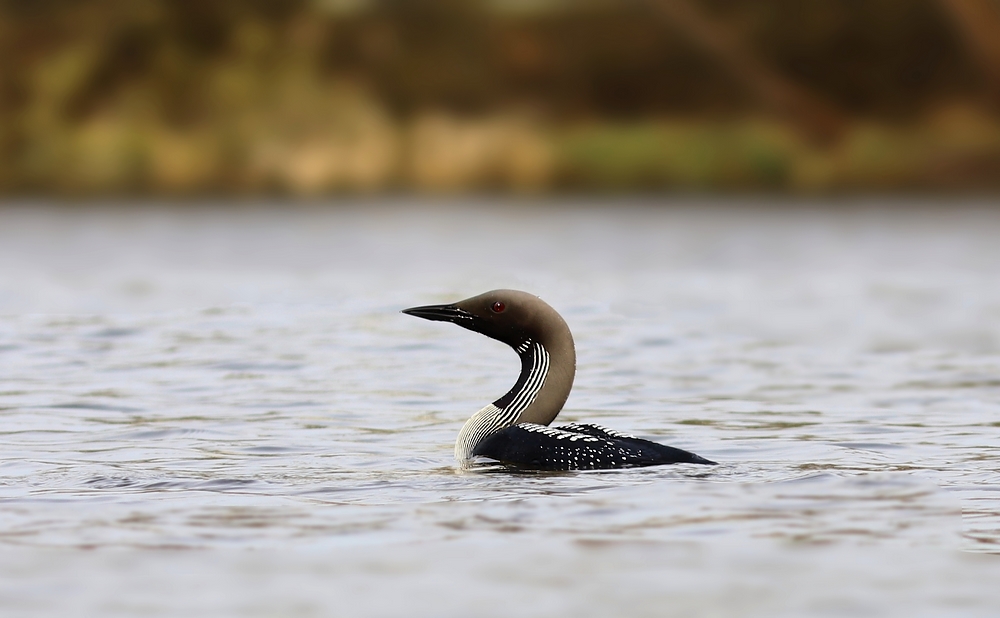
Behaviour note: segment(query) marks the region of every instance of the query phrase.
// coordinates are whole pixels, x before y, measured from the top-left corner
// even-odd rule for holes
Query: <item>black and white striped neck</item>
[[[531,404],[542,387],[549,370],[550,357],[544,346],[540,343],[528,339],[514,348],[521,360],[521,371],[515,384],[504,396],[492,403],[496,407],[518,413],[518,414]]]
[[[480,410],[469,419],[460,432],[455,447],[455,457],[461,461],[465,461],[471,458],[476,446],[483,440],[494,433],[518,423],[523,412],[533,404],[544,385],[550,369],[550,355],[541,343],[527,339],[514,348],[521,359],[522,367],[518,378],[514,385],[505,395]]]

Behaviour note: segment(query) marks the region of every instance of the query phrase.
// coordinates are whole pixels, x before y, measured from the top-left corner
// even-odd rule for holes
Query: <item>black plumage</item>
[[[590,424],[575,424],[553,428],[530,423],[511,426],[489,435],[475,447],[473,454],[525,469],[546,470],[582,470],[638,467],[678,463],[714,464],[716,463],[689,452]]]

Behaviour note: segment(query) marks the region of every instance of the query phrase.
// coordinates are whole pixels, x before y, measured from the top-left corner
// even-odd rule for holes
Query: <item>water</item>
[[[762,203],[479,203],[438,205],[421,202],[229,207],[7,205],[0,212],[0,601],[5,615],[236,615],[489,616],[890,615],[996,615],[1000,569],[1000,219],[990,204],[852,204],[768,206]],[[515,356],[502,345],[460,329],[398,314],[406,306],[455,300],[499,286],[532,290],[561,310],[577,337],[579,372],[562,420],[596,422],[700,453],[722,465],[548,474],[456,469],[451,457],[454,438],[467,416],[508,389],[519,369]]]

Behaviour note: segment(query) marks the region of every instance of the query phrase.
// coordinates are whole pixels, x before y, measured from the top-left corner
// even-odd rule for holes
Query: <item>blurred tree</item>
[[[845,118],[841,111],[803,85],[788,79],[763,60],[741,40],[738,34],[712,21],[687,0],[656,0],[660,11],[676,28],[698,46],[713,56],[737,78],[751,88],[759,99],[774,111],[791,116],[802,132],[814,139],[826,142],[839,137],[845,127]]]
[[[1000,106],[1000,5],[994,0],[940,0],[946,9],[950,12],[963,34],[968,46],[981,65],[988,79],[994,106]]]

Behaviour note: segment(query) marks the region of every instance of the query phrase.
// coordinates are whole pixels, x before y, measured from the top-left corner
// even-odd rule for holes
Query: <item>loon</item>
[[[552,307],[536,296],[525,292],[501,289],[492,291],[451,304],[422,306],[405,309],[402,313],[429,320],[450,322],[509,345],[521,359],[521,372],[514,386],[503,396],[475,413],[460,431],[455,447],[455,458],[466,465],[477,455],[517,468],[543,470],[611,469],[679,463],[716,464],[695,454],[592,424],[575,423],[558,427],[549,427],[566,402],[574,381],[576,366],[574,340],[566,322]]]

